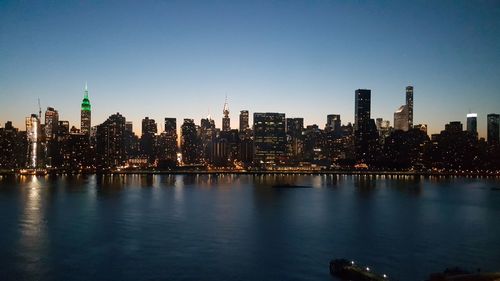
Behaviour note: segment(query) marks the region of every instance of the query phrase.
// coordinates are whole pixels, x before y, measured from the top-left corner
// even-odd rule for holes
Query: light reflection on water
[[[408,177],[404,176],[288,175],[86,175],[51,177],[21,176],[0,178],[0,248],[1,280],[87,280],[91,279],[116,280],[330,280],[327,267],[329,259],[339,257],[356,259],[403,280],[423,280],[430,271],[442,271],[446,267],[460,265],[471,268],[500,269],[493,267],[500,264],[500,192],[491,189],[500,185],[498,181],[482,179]],[[294,184],[314,187],[303,189],[278,189],[271,187],[277,184]]]

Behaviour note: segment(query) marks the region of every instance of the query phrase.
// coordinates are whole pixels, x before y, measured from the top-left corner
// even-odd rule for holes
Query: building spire
[[[223,109],[223,113],[225,117],[228,117],[229,113],[229,111],[227,99],[227,95],[226,93],[225,100],[225,101]]]

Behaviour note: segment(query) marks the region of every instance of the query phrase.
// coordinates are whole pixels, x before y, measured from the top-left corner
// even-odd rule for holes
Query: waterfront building
[[[127,161],[125,135],[125,126],[126,122],[125,117],[118,113],[112,115],[103,123],[97,126],[96,137],[97,164],[98,168],[104,168],[104,169],[122,166]]]
[[[165,148],[164,152],[163,157],[167,160],[175,162],[177,158],[177,137],[178,139],[177,133],[176,118],[165,118],[164,121],[165,121],[164,128],[164,139],[165,143],[164,148]]]
[[[88,89],[87,84],[85,84],[84,93],[84,97],[82,101],[81,108],[81,124],[80,131],[85,134],[89,134],[90,133],[91,125],[91,106],[90,101],[88,95]]]
[[[149,117],[145,117],[142,121],[142,133],[140,141],[141,151],[142,156],[147,159],[149,163],[153,163],[155,160],[155,138],[157,131],[157,124],[154,119],[150,119]]]
[[[286,156],[286,122],[284,113],[254,113],[254,162],[264,165],[269,164],[271,165],[280,163],[284,161]]]
[[[181,144],[182,160],[183,164],[201,164],[201,156],[202,152],[200,139],[198,135],[198,129],[195,124],[193,119],[185,119],[181,127]]]
[[[27,168],[37,168],[41,166],[40,164],[41,160],[40,158],[41,152],[41,138],[42,136],[40,120],[38,115],[34,114],[33,113],[30,117],[26,117],[25,121],[26,129],[26,134],[28,147],[27,154]]]

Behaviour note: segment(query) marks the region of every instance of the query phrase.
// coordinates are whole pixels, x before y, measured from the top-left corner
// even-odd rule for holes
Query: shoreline
[[[209,171],[205,170],[196,171],[190,170],[131,170],[129,171],[100,171],[78,172],[56,171],[51,171],[44,174],[37,174],[38,176],[65,175],[171,175],[180,175],[184,174],[189,175],[216,175],[220,174],[249,175],[351,175],[374,176],[407,176],[430,177],[477,177],[500,178],[500,172],[429,172],[407,171],[363,171],[349,170],[321,171],[313,170],[309,171],[305,170],[274,171],[222,170]],[[0,175],[33,175],[31,174],[27,174],[16,171],[0,171]]]

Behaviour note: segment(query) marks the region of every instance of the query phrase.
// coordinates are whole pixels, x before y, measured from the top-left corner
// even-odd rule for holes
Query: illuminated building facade
[[[48,107],[45,113],[45,137],[47,141],[49,141],[53,140],[56,136],[57,132],[57,128],[59,120],[59,118],[58,111],[51,107]]]
[[[225,101],[223,111],[223,116],[224,114],[222,121],[222,131],[229,131],[231,130],[230,125],[229,109],[227,101],[227,96]]]
[[[36,114],[32,114],[30,117],[26,117],[25,121],[26,127],[26,134],[28,146],[27,155],[27,168],[36,168],[40,167],[40,161],[39,157],[40,153],[41,127],[39,118]]]
[[[87,84],[85,84],[84,95],[81,106],[81,124],[80,131],[85,134],[90,134],[91,126],[91,105],[88,96],[88,91]]]
[[[284,113],[254,113],[254,161],[258,164],[276,164],[282,162],[286,156],[286,122]]]
[[[477,113],[471,113],[467,114],[467,131],[472,134],[477,136]]]
[[[413,119],[414,99],[414,87],[412,86],[407,86],[406,89],[406,103],[408,115],[408,130],[412,128],[413,128]]]

